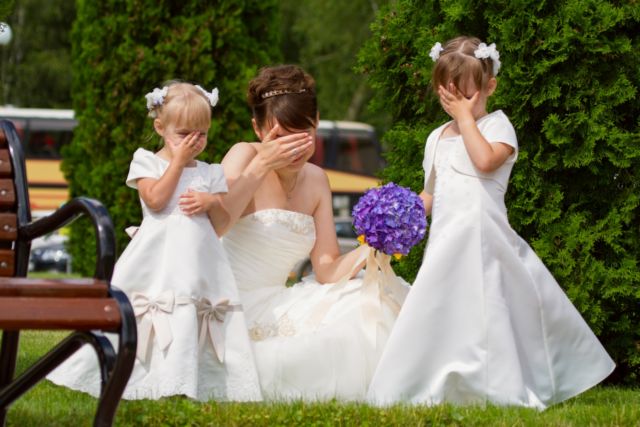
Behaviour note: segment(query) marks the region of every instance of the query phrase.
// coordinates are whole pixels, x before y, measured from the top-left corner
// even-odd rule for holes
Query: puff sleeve
[[[224,193],[228,192],[228,188],[222,165],[218,164],[209,164],[209,193]]]
[[[150,151],[140,148],[139,147],[134,154],[126,181],[126,185],[137,190],[137,180],[141,178],[150,178],[159,179],[162,175],[162,169],[158,158]]]
[[[500,110],[498,110],[485,120],[479,123],[479,129],[486,140],[490,143],[504,143],[514,148],[516,155],[518,151],[518,146],[516,133],[513,126],[506,115]]]

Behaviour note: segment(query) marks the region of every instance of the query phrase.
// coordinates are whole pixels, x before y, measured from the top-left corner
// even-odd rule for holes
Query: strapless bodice
[[[248,291],[266,287],[284,287],[288,276],[296,263],[308,256],[315,243],[315,228],[314,221],[312,216],[292,211],[277,209],[267,209],[252,213],[240,219],[225,236],[222,240],[238,286],[241,291]]]

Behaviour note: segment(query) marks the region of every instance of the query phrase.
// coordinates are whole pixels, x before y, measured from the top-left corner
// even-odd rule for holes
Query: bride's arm
[[[271,169],[261,156],[256,155],[257,151],[253,144],[245,143],[239,143],[234,145],[224,157],[222,163],[229,190],[221,199],[218,209],[209,210],[209,216],[218,236],[224,235],[238,219],[249,204],[265,176]]]
[[[319,201],[313,216],[316,229],[316,242],[311,252],[310,257],[316,278],[319,283],[333,283],[350,273],[354,274],[364,266],[364,260],[356,267],[356,261],[367,248],[362,246],[342,255],[340,253],[333,216],[332,199],[327,175],[323,173],[313,182],[320,195]]]
[[[219,204],[212,199],[208,213],[211,222],[218,236],[224,235],[235,223],[246,209],[267,173],[278,168],[288,165],[294,158],[291,154],[294,150],[306,150],[313,144],[307,133],[299,133],[278,137],[278,126],[274,126],[262,143],[237,143],[229,150],[221,162],[228,185],[228,192],[221,197]]]

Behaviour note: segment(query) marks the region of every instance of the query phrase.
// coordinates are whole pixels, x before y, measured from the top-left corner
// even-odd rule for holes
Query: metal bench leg
[[[77,351],[83,344],[87,343],[93,346],[98,354],[99,364],[103,381],[108,377],[108,373],[114,365],[114,361],[116,357],[113,347],[106,337],[100,334],[98,335],[92,332],[76,332],[67,337],[54,348],[30,367],[17,378],[4,387],[0,392],[0,407],[6,408],[19,397],[35,385],[49,373]]]
[[[0,351],[0,391],[4,390],[5,387],[11,383],[15,372],[19,339],[19,331],[3,331],[1,348]],[[6,416],[8,405],[3,402],[0,402],[0,427],[5,425]]]
[[[118,353],[114,368],[110,373],[109,378],[106,385],[103,389],[98,402],[98,406],[94,421],[94,426],[99,427],[107,427],[112,425],[114,416],[123,393],[127,384],[135,363],[137,344],[137,329],[132,307],[124,293],[112,287],[111,291],[112,295],[118,302],[121,313],[122,324],[119,332]]]

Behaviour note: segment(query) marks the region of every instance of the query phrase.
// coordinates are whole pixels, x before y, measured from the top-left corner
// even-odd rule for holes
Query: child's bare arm
[[[469,99],[464,97],[452,83],[449,89],[439,86],[439,95],[441,103],[446,112],[454,119],[462,136],[467,151],[471,160],[476,168],[480,171],[486,173],[492,172],[502,165],[514,151],[513,147],[504,143],[489,143],[481,133],[471,111],[479,98],[481,92],[477,92]]]
[[[426,214],[427,215],[431,215],[432,206],[433,202],[433,195],[428,193],[424,190],[419,194],[419,196],[423,202]]]
[[[163,174],[159,179],[149,178],[141,178],[137,180],[137,185],[140,196],[145,204],[152,210],[157,211],[162,210],[168,203],[175,190],[183,170],[187,163],[193,159],[202,149],[201,144],[198,140],[199,134],[193,132],[184,139],[175,151],[175,157],[171,159],[169,165]]]

